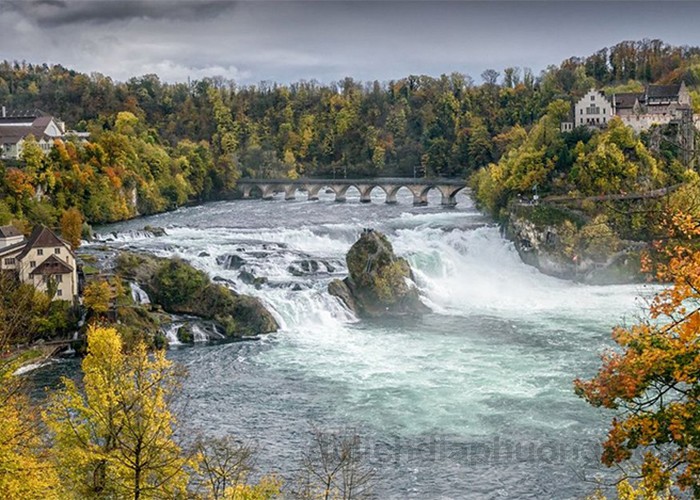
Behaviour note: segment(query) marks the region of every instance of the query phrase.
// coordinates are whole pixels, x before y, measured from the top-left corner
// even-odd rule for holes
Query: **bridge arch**
[[[257,198],[262,198],[263,192],[260,186],[256,184],[246,184],[241,186],[242,193],[244,199]]]
[[[261,198],[264,200],[273,200],[277,189],[277,185],[263,183],[258,185],[261,190],[262,194]]]
[[[461,190],[465,189],[466,186],[437,185],[437,188],[441,194],[441,205],[445,207],[453,207],[457,205],[456,196]]]

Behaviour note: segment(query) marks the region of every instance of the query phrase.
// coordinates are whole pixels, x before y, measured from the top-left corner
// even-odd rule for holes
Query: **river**
[[[572,379],[594,374],[602,352],[611,346],[610,330],[616,323],[634,321],[651,290],[642,285],[601,287],[580,285],[548,277],[521,262],[515,250],[475,208],[466,194],[459,195],[457,209],[442,210],[436,197],[428,207],[412,207],[410,194],[403,188],[397,205],[385,205],[379,194],[371,204],[361,204],[352,188],[345,203],[334,203],[330,194],[321,194],[321,201],[247,200],[211,203],[98,229],[111,245],[184,258],[212,276],[232,281],[238,291],[260,296],[282,326],[280,331],[255,342],[201,345],[170,350],[170,357],[188,367],[186,428],[214,434],[231,433],[257,441],[261,469],[288,477],[297,466],[312,425],[325,429],[353,428],[362,436],[365,452],[377,472],[376,494],[380,498],[577,498],[593,491],[593,479],[606,474],[597,461],[610,414],[590,407],[572,393]],[[331,278],[345,276],[344,255],[365,226],[386,232],[397,252],[411,262],[425,303],[434,311],[418,321],[359,321],[325,290]],[[234,253],[244,260],[243,268],[269,281],[258,288],[240,281],[237,270],[227,269],[216,258]],[[147,224],[164,227],[169,235],[155,238],[136,230]],[[319,270],[297,276],[301,260],[318,261]]]

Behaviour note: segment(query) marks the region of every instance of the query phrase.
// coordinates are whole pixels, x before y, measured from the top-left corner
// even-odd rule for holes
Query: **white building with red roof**
[[[0,226],[0,272],[6,272],[13,273],[21,282],[33,285],[38,289],[45,292],[49,290],[49,283],[54,284],[56,292],[52,299],[74,301],[78,296],[78,280],[76,259],[70,245],[44,226],[37,226],[28,239],[13,226]]]

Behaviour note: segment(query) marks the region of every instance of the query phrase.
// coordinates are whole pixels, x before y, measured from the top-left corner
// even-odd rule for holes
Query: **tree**
[[[492,69],[487,69],[481,73],[481,77],[485,84],[492,86],[496,86],[500,74],[496,70]]]
[[[637,449],[644,451],[636,489],[646,498],[665,497],[672,486],[688,491],[695,497],[700,496],[700,402],[700,251],[697,245],[700,232],[697,215],[678,210],[670,216],[667,225],[671,244],[666,247],[667,261],[657,266],[657,276],[661,281],[670,282],[670,286],[656,296],[649,307],[650,318],[628,328],[619,327],[613,330],[613,339],[621,349],[605,354],[602,359],[602,366],[594,378],[586,381],[576,379],[575,392],[593,406],[617,410],[617,417],[613,418],[603,449],[602,462],[608,466],[621,464],[629,460]],[[629,481],[636,476],[626,476],[621,484],[624,491],[636,490]]]
[[[198,489],[198,493],[203,494],[205,498],[215,500],[233,499],[264,500],[272,498],[280,493],[280,482],[273,477],[264,477],[256,484],[247,484],[248,476],[255,470],[255,449],[250,445],[239,442],[229,436],[221,438],[199,439],[195,445],[197,460],[197,474],[194,481]]]
[[[15,345],[35,340],[42,319],[49,308],[49,299],[45,294],[39,291],[31,285],[22,283],[9,273],[0,272],[0,349],[6,350]]]
[[[371,497],[375,479],[375,472],[366,462],[362,451],[360,438],[356,433],[349,431],[327,432],[314,428],[312,432],[312,439],[308,449],[303,453],[301,471],[297,486],[296,497],[304,499],[320,499],[329,500],[334,499],[351,500]]]
[[[121,337],[114,328],[93,328],[87,333],[88,353],[82,363],[83,376],[82,391],[73,380],[63,379],[64,388],[52,396],[44,418],[54,437],[57,461],[62,479],[69,490],[79,498],[172,498],[184,493],[188,479],[185,468],[191,463],[173,439],[173,430],[176,420],[170,409],[171,400],[180,387],[184,374],[166,359],[164,351],[148,352],[142,341],[128,355],[124,353]]]
[[[22,284],[6,273],[0,273],[0,359],[0,441],[0,488],[3,498],[17,498],[37,500],[62,498],[57,473],[49,459],[46,447],[42,441],[35,412],[26,395],[22,379],[14,374],[23,359],[12,354],[10,349],[18,343],[31,340],[37,328],[35,319],[46,305],[48,300],[31,286]]]
[[[83,220],[83,216],[77,208],[73,207],[71,209],[65,210],[61,218],[60,224],[62,237],[69,243],[74,250],[78,248],[80,245],[82,233]]]
[[[100,315],[105,313],[109,310],[111,298],[111,289],[109,283],[106,281],[93,281],[86,286],[83,300],[84,306],[94,313]]]
[[[53,465],[49,460],[48,453],[41,438],[36,413],[30,404],[20,380],[13,373],[18,366],[16,362],[11,363],[3,362],[0,368],[0,438],[0,488],[3,498],[12,498],[33,500],[56,499],[65,498],[62,494],[57,472]]]

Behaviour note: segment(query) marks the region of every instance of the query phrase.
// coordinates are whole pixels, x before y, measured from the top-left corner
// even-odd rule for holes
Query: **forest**
[[[65,120],[69,127],[91,133],[90,143],[57,144],[46,158],[30,144],[18,165],[0,165],[0,224],[16,219],[55,225],[61,210],[76,206],[90,223],[103,223],[170,209],[184,204],[229,196],[239,176],[261,177],[338,176],[389,176],[468,177],[480,169],[498,161],[538,124],[556,100],[570,101],[594,86],[614,92],[640,88],[645,83],[687,83],[696,107],[700,107],[700,47],[673,47],[657,40],[623,42],[589,56],[570,58],[537,74],[526,68],[487,69],[479,82],[459,72],[435,77],[414,75],[390,82],[359,82],[350,78],[327,84],[311,81],[282,84],[266,82],[245,87],[217,77],[184,83],[164,83],[155,75],[143,75],[121,83],[99,74],[86,75],[57,65],[36,65],[17,61],[0,63],[0,102],[10,110],[38,109]],[[560,168],[570,162],[575,141],[568,140],[563,150],[554,153]]]

